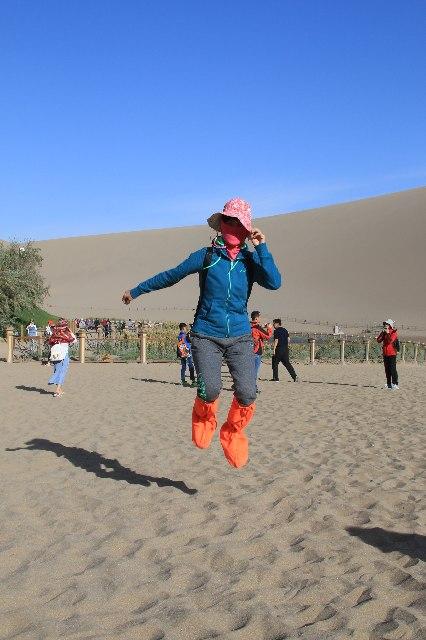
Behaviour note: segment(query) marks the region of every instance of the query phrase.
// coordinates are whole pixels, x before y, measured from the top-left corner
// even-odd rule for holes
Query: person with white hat
[[[396,365],[396,360],[399,349],[399,343],[397,330],[395,328],[395,324],[392,319],[388,319],[383,322],[383,329],[377,338],[377,342],[382,343],[382,347],[383,359],[387,383],[385,388],[396,390],[399,390],[398,381],[398,375]]]
[[[210,444],[217,426],[218,398],[222,387],[221,372],[222,362],[225,358],[234,382],[234,396],[227,418],[220,431],[220,440],[225,457],[231,465],[238,468],[244,466],[248,460],[248,440],[243,431],[251,420],[255,410],[256,389],[255,366],[251,329],[246,306],[254,283],[272,291],[281,287],[281,277],[266,243],[264,234],[258,229],[252,227],[250,204],[239,198],[234,198],[225,204],[222,212],[214,213],[207,222],[218,234],[210,247],[201,249],[193,253],[177,267],[156,275],[124,293],[122,300],[127,305],[137,296],[174,285],[188,275],[199,273],[200,294],[191,335],[192,353],[198,380],[198,390],[192,413],[192,440],[198,448],[207,448]],[[248,249],[245,239],[250,239],[254,247],[254,252]]]

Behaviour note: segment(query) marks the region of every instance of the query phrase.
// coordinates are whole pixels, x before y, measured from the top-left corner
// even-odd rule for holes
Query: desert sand
[[[266,234],[268,243],[284,278],[283,288],[272,293],[255,286],[250,304],[250,308],[259,308],[269,317],[283,316],[290,330],[328,330],[335,323],[346,325],[346,333],[389,317],[396,320],[400,329],[411,328],[405,335],[426,337],[426,300],[423,294],[426,269],[426,253],[423,246],[426,233],[426,187],[399,193],[292,214],[271,216],[255,221]],[[120,300],[123,291],[155,273],[178,264],[192,252],[203,246],[208,246],[213,233],[205,223],[210,211],[200,211],[200,226],[62,239],[39,242],[44,258],[44,272],[51,287],[51,295],[44,305],[54,313],[68,317],[95,316],[145,318],[156,320],[191,320],[198,296],[197,276],[191,276],[172,288],[140,297],[125,310]]]
[[[426,551],[424,481],[426,366],[400,365],[401,391],[383,391],[383,370],[378,364],[298,366],[301,383],[295,384],[283,375],[280,384],[268,383],[269,367],[263,364],[256,416],[250,428],[250,460],[248,466],[238,471],[227,465],[216,437],[209,451],[198,451],[190,442],[190,417],[194,391],[178,386],[178,364],[71,365],[63,399],[53,399],[46,385],[49,370],[37,364],[0,364],[1,424],[0,470],[1,482],[0,638],[22,640],[204,640],[215,638],[234,640],[326,639],[385,640],[426,638],[426,616],[424,596]],[[222,419],[231,401],[230,381],[224,369],[221,414]]]

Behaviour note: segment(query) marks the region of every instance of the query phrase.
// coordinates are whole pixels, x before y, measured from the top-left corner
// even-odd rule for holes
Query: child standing
[[[178,341],[177,354],[181,362],[181,382],[183,386],[196,386],[195,375],[195,371],[191,351],[191,343],[186,323],[180,323],[179,328],[180,332],[178,336]],[[186,383],[185,377],[186,373],[186,369],[187,365],[189,370],[190,378],[192,384]]]
[[[248,440],[243,431],[254,415],[256,394],[255,365],[251,328],[247,312],[247,304],[254,283],[271,290],[281,287],[281,276],[267,247],[264,234],[252,226],[250,204],[239,198],[234,198],[225,204],[222,212],[214,213],[207,222],[218,234],[211,247],[201,249],[193,253],[183,262],[174,268],[156,275],[124,293],[122,300],[126,305],[139,295],[172,286],[188,275],[198,273],[200,280],[200,295],[191,335],[192,353],[198,378],[198,391],[192,414],[192,440],[198,448],[207,448],[210,444],[217,426],[218,399],[222,385],[221,376],[222,359],[225,359],[234,382],[234,396],[227,418],[220,431],[220,440],[224,454],[230,464],[237,468],[246,465],[248,458]],[[251,240],[255,251],[250,251],[246,243],[247,237]]]

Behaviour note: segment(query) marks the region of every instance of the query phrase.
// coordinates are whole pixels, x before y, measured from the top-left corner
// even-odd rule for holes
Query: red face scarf
[[[228,255],[231,259],[231,260],[235,260],[240,250],[240,246],[242,245],[249,234],[247,230],[241,225],[232,225],[226,224],[222,219],[221,224],[221,232],[226,248]]]

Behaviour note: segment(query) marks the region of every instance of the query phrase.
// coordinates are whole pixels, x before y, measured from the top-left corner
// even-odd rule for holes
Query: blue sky
[[[255,215],[260,216],[312,207],[421,186],[426,183],[426,38],[426,3],[422,0],[217,0],[208,3],[197,0],[116,0],[3,0],[0,4],[0,238],[39,239],[202,223],[210,212],[219,209],[228,198],[238,195],[251,201]]]

